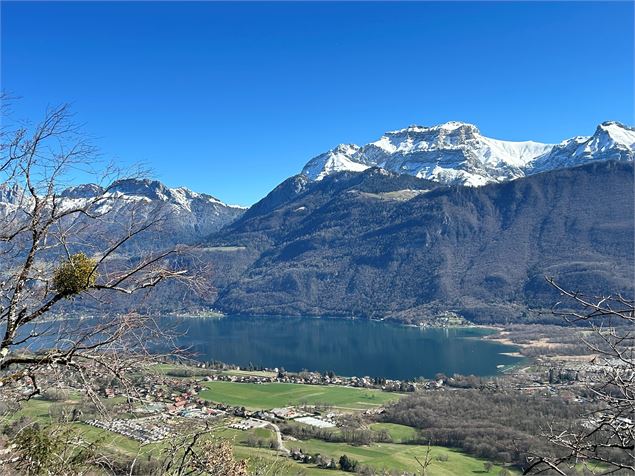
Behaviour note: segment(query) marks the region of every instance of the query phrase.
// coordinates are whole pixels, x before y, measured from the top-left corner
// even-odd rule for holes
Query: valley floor
[[[489,338],[516,344],[526,360],[494,378],[462,376],[445,376],[439,381],[418,382],[415,390],[407,393],[342,385],[285,383],[301,377],[292,375],[281,382],[275,372],[234,369],[215,370],[189,364],[165,363],[151,366],[137,376],[137,395],[133,398],[122,388],[107,385],[101,389],[110,420],[98,415],[80,388],[72,382],[55,382],[56,391],[33,398],[1,420],[5,434],[23,422],[66,425],[79,431],[81,438],[96,442],[115,459],[149,461],[160,457],[175,439],[201,431],[202,437],[231,440],[236,458],[245,459],[253,470],[264,467],[272,474],[345,474],[338,469],[323,469],[317,464],[333,460],[335,467],[343,454],[357,463],[358,472],[418,473],[429,449],[428,476],[456,475],[481,473],[512,474],[520,472],[504,451],[492,450],[492,457],[482,457],[489,450],[473,446],[468,436],[455,439],[454,448],[439,446],[439,429],[458,424],[459,433],[473,431],[472,426],[482,424],[478,411],[484,411],[493,430],[500,420],[516,408],[540,412],[557,404],[569,410],[589,404],[583,395],[582,375],[594,371],[582,346],[578,345],[581,331],[551,326],[510,326]],[[413,408],[422,415],[424,410],[438,422],[428,429],[408,414]],[[496,401],[500,397],[505,409],[498,410]],[[462,414],[452,415],[452,407]],[[469,409],[470,402],[480,408]],[[491,437],[479,430],[485,439]],[[516,431],[525,431],[521,424]]]
[[[313,438],[305,440],[283,437],[283,445],[292,452],[307,455],[321,454],[324,458],[337,460],[345,454],[360,464],[378,471],[383,470],[414,473],[421,469],[417,460],[425,457],[428,445],[406,444],[415,434],[415,429],[402,425],[374,423],[368,427],[373,431],[386,431],[393,443],[379,443],[357,444],[328,442]],[[233,443],[235,456],[247,460],[253,469],[265,466],[274,470],[271,474],[288,475],[304,474],[308,475],[351,474],[338,470],[324,470],[311,463],[304,463],[285,456],[285,451],[268,447],[275,438],[275,431],[269,427],[259,427],[242,430],[231,428],[245,419],[232,415],[226,414],[209,421],[210,425],[209,437],[228,439]],[[288,404],[290,395],[297,402],[300,396],[320,398],[326,403],[333,395],[334,411],[343,411],[357,414],[382,402],[393,401],[400,395],[389,395],[389,399],[375,400],[367,390],[337,387],[310,394],[298,387],[311,387],[291,384],[265,384],[260,386],[269,397],[267,402],[256,406],[268,409]],[[69,422],[85,440],[98,442],[113,456],[144,459],[149,457],[158,457],[167,446],[165,442],[142,443],[132,438],[80,422]],[[426,474],[432,476],[457,475],[483,472],[485,461],[455,450],[437,446],[430,446],[430,453],[432,460]],[[82,395],[73,394],[63,402],[54,402],[36,398],[23,405],[21,409],[9,418],[5,417],[2,422],[4,426],[25,417],[43,424],[55,424],[57,411],[62,405],[67,409],[82,405]],[[245,392],[249,393],[253,388],[251,384],[215,382],[200,395],[204,398],[213,396],[216,385],[223,384],[219,400],[245,402]],[[191,431],[196,426],[190,418],[176,416],[162,421],[166,426],[170,426],[176,431]],[[114,408],[124,403],[120,396],[107,401],[108,405]],[[497,474],[503,467],[492,465],[493,474]],[[252,396],[249,403],[256,404],[258,396]],[[131,414],[121,414],[122,418],[137,418]]]

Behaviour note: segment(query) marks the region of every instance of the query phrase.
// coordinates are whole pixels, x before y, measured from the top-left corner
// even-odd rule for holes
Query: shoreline
[[[366,322],[381,323],[406,327],[424,329],[476,329],[499,330],[504,329],[498,327],[486,325],[475,324],[462,318],[462,322],[457,324],[442,322],[444,323],[438,323],[434,320],[446,318],[443,316],[415,324],[388,317],[378,318],[369,318],[357,316],[330,316],[308,315],[277,315],[273,314],[269,315],[255,314],[227,314],[220,311],[204,315],[188,314],[171,314],[147,316],[150,317],[172,317],[182,319],[223,319],[227,318],[262,319],[287,319],[291,320],[304,319],[313,319],[336,320]]]
[[[279,315],[273,314],[269,315],[255,314],[229,314],[216,310],[199,313],[138,314],[139,318],[154,319],[167,318],[184,319],[219,319],[232,318],[261,319],[287,319],[291,320],[304,319],[314,319],[337,320],[382,323],[406,327],[424,329],[477,329],[490,330],[499,333],[505,332],[505,328],[499,325],[483,324],[475,324],[463,318],[461,323],[438,323],[434,320],[446,318],[444,316],[417,323],[406,322],[389,317],[377,318],[369,318],[357,316],[330,316],[308,315]],[[99,319],[105,317],[117,317],[131,315],[136,313],[117,313],[113,314],[103,313],[104,314],[80,315],[71,316],[66,314],[56,314],[45,320],[37,321],[42,323],[52,321],[82,320]],[[493,340],[504,340],[500,339],[489,338]],[[519,345],[510,342],[510,345]]]

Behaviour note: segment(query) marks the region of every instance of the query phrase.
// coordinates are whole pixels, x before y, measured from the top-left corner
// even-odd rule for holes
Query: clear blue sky
[[[227,202],[249,205],[262,197],[282,180],[298,172],[308,159],[342,142],[363,144],[379,137],[384,131],[415,124],[430,125],[451,119],[475,123],[485,135],[502,139],[556,141],[575,135],[591,134],[598,123],[610,119],[633,124],[633,3],[326,3],[318,4],[300,3],[11,3],[2,1],[2,88],[22,98],[14,111],[29,118],[37,118],[48,104],[70,102],[105,155],[126,163],[141,162],[151,165],[157,178],[172,186],[184,186],[214,195]]]

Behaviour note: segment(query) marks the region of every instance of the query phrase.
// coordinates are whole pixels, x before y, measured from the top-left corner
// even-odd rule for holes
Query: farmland
[[[399,399],[401,395],[373,389],[364,389],[339,386],[309,385],[278,383],[257,384],[225,382],[204,382],[206,389],[200,392],[200,397],[207,400],[234,406],[243,406],[249,409],[264,409],[305,404],[311,405],[324,404],[343,410],[362,410],[377,407]]]
[[[209,382],[212,389],[204,390],[216,393],[222,388],[226,397],[253,407],[273,407],[304,400],[326,402],[349,408],[368,408],[392,398],[399,398],[399,395],[375,392],[364,389],[286,384],[233,384],[225,382]],[[319,454],[337,460],[344,454],[364,465],[377,469],[388,468],[414,472],[419,468],[414,456],[421,458],[426,450],[426,446],[398,444],[414,435],[414,429],[401,425],[375,423],[370,426],[374,431],[387,430],[394,443],[373,443],[369,445],[359,446],[343,443],[331,443],[314,439],[286,443],[289,448],[298,448],[308,454]],[[260,467],[275,468],[279,474],[305,474],[310,476],[324,474],[351,474],[335,470],[323,470],[312,464],[303,464],[281,456],[277,451],[264,447],[251,447],[249,441],[250,437],[267,441],[275,436],[272,430],[265,428],[242,431],[229,428],[225,425],[234,419],[229,419],[220,423],[209,436],[226,439],[232,442],[236,457],[247,460],[251,469]],[[150,454],[159,455],[166,443],[142,444],[132,439],[80,423],[71,423],[87,441],[99,441],[103,449],[113,454],[117,453],[131,457]],[[432,447],[431,453],[434,460],[427,473],[431,476],[441,476],[452,474],[464,474],[481,471],[483,467],[483,461],[453,450],[441,447]],[[21,409],[15,416],[24,416],[45,424],[54,423],[50,411],[57,404],[39,399],[34,399],[23,404]],[[80,403],[75,395],[72,401],[67,404]]]

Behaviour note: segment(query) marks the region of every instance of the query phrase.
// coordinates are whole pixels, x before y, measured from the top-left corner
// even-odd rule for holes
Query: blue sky
[[[105,156],[127,163],[144,162],[165,183],[212,194],[227,202],[248,205],[261,198],[282,180],[298,172],[308,159],[343,142],[363,144],[379,137],[383,132],[413,124],[431,125],[451,119],[475,123],[485,135],[501,139],[555,142],[574,135],[591,134],[598,123],[611,119],[633,125],[633,3],[499,3],[274,3],[43,3],[2,1],[2,88],[22,98],[14,108],[16,115],[36,119],[48,104],[69,102]]]

